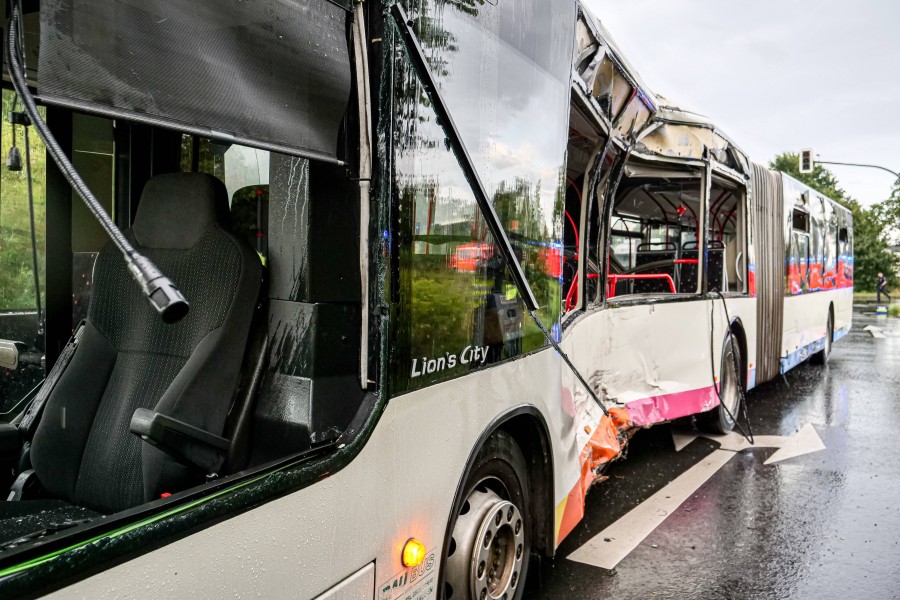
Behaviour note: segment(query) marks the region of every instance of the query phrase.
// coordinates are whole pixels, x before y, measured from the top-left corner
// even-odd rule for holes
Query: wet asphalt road
[[[768,465],[762,464],[776,449],[761,448],[740,452],[696,491],[614,569],[608,570],[568,560],[567,556],[718,447],[717,443],[700,437],[676,453],[670,424],[639,432],[632,441],[627,458],[608,469],[609,480],[596,486],[588,495],[585,519],[560,546],[555,560],[544,560],[530,570],[525,597],[537,599],[675,598],[680,599],[863,599],[900,598],[900,320],[878,320],[864,307],[857,308],[851,333],[835,345],[827,367],[804,364],[787,374],[788,387],[782,379],[762,385],[748,395],[751,423],[755,434],[788,435],[811,423],[827,449]],[[885,339],[876,339],[865,330],[866,325],[885,327]]]

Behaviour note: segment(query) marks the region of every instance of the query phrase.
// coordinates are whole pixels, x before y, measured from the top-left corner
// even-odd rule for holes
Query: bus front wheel
[[[522,598],[525,576],[529,561],[531,541],[527,464],[521,450],[511,436],[500,430],[490,438],[477,454],[461,495],[463,501],[455,506],[450,528],[450,537],[446,547],[443,593],[444,600],[516,600]]]

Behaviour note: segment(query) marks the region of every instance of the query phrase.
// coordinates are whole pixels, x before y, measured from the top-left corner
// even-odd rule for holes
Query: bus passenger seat
[[[717,240],[711,240],[709,244],[708,261],[708,267],[709,271],[707,276],[708,290],[728,291],[724,287],[725,284],[724,279],[724,246],[722,242]]]
[[[645,269],[640,269],[639,273],[646,274],[668,275],[674,279],[675,273],[674,261],[677,249],[673,242],[649,242],[639,244],[636,253],[636,267],[657,263],[661,264]],[[633,285],[633,293],[671,293],[671,288],[667,281],[660,279],[647,279],[643,280],[634,280]]]
[[[679,265],[679,272],[678,289],[679,293],[696,293],[698,285],[698,264],[687,262]],[[693,242],[686,242],[683,246],[681,256],[682,260],[693,261],[698,260],[699,254],[697,243]]]
[[[722,285],[723,275],[723,260],[724,244],[718,240],[710,240],[709,244],[707,281],[709,290],[719,289]],[[696,293],[698,285],[698,265],[686,263],[680,265],[680,275],[678,288],[680,293]],[[684,260],[701,259],[697,241],[688,241],[683,244],[681,258]]]
[[[219,180],[201,173],[178,173],[154,177],[144,187],[133,227],[125,232],[138,251],[150,258],[179,288],[190,303],[189,314],[178,324],[166,325],[145,300],[117,251],[109,244],[97,257],[92,300],[78,349],[50,395],[33,440],[31,456],[35,476],[49,497],[108,515],[203,482],[206,475],[223,461],[229,440],[224,440],[226,420],[232,405],[261,284],[262,264],[248,244],[225,228],[229,220],[227,192]],[[187,445],[171,441],[173,431],[189,431]],[[206,448],[209,439],[222,441],[225,448]],[[141,437],[132,433],[137,424]],[[27,497],[19,505],[30,504]]]

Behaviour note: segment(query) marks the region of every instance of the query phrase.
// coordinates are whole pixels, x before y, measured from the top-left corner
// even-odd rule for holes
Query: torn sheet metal
[[[620,115],[617,121],[616,127],[620,134],[627,137],[632,138],[636,137],[637,133],[643,131],[653,117],[653,113],[652,106],[648,98],[638,90],[625,109]]]
[[[660,104],[654,116],[654,122],[658,126],[640,138],[635,150],[639,154],[646,154],[674,158],[701,160],[708,156],[724,166],[745,175],[749,174],[749,161],[745,153],[707,118],[691,111],[680,108],[664,97],[657,95]]]
[[[600,114],[604,115],[614,126],[614,135],[626,142],[636,140],[635,153],[647,157],[657,156],[671,158],[703,160],[709,157],[724,166],[746,176],[750,173],[749,161],[744,153],[706,117],[691,111],[652,91],[627,59],[603,25],[582,6],[576,30],[575,59],[573,79],[585,92],[589,92]]]
[[[600,21],[595,18],[583,5],[580,5],[584,26],[590,30],[592,35],[603,44],[610,54],[614,56],[616,61],[628,75],[631,80],[636,84],[639,89],[643,91],[652,105],[654,112],[659,104],[659,102],[651,88],[647,85],[625,55],[619,48],[615,41],[609,32]]]
[[[573,80],[575,86],[588,96],[596,114],[601,116],[603,130],[612,130],[612,135],[623,145],[630,145],[652,121],[658,102],[656,98],[617,48],[606,30],[582,7],[576,28]]]
[[[602,475],[603,468],[609,463],[622,455],[632,430],[632,423],[629,413],[625,409],[615,407],[609,410],[609,416],[603,415],[595,428],[585,425],[585,430],[590,436],[579,457],[581,472],[580,477],[566,498],[556,508],[556,538],[558,544],[566,537],[583,517],[586,494],[592,485],[605,479]]]

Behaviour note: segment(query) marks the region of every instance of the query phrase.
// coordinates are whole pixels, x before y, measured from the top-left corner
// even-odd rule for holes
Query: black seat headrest
[[[132,228],[137,242],[141,246],[149,248],[174,249],[191,249],[213,223],[227,224],[229,214],[227,192],[223,183],[214,177],[201,173],[172,173],[154,177],[145,184]]]

